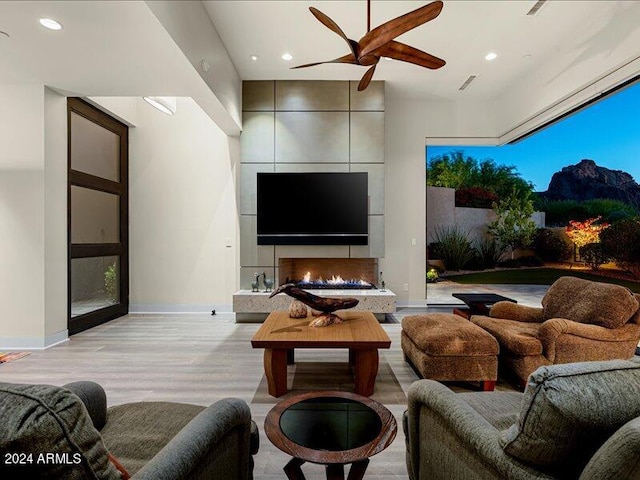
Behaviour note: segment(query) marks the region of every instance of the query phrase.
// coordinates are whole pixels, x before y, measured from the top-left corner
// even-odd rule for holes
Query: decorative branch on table
[[[341,323],[342,319],[336,314],[332,312],[339,310],[354,308],[360,301],[354,298],[333,298],[321,297],[310,293],[290,283],[279,286],[269,297],[269,299],[279,294],[284,293],[308,306],[313,310],[321,312],[320,315],[316,316],[309,326],[316,327],[331,325],[333,323]]]

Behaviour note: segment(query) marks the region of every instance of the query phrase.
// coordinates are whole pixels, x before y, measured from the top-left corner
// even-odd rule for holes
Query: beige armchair
[[[517,376],[524,385],[529,375],[540,366],[575,362],[631,358],[640,339],[640,296],[619,285],[588,281],[574,277],[561,277],[550,288],[542,300],[542,308],[527,307],[510,302],[498,302],[491,308],[489,316],[472,316],[471,321],[493,335],[500,343],[500,362]]]

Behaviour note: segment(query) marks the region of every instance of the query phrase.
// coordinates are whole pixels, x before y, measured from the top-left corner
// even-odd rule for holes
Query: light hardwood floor
[[[290,458],[274,447],[265,436],[263,425],[266,414],[277,401],[262,392],[266,387],[262,363],[263,349],[251,349],[250,341],[259,324],[235,324],[231,314],[220,314],[215,316],[174,315],[170,316],[126,316],[72,337],[69,341],[44,351],[35,351],[27,357],[0,366],[0,382],[43,383],[58,385],[77,380],[94,380],[106,389],[109,406],[136,401],[173,401],[206,405],[225,397],[240,397],[248,403],[261,434],[260,450],[255,459],[254,479],[259,480],[285,479],[282,468]],[[382,324],[392,341],[391,350],[380,350],[381,371],[377,381],[389,391],[395,389],[395,400],[387,405],[398,421],[398,434],[392,445],[372,459],[366,475],[367,480],[407,479],[404,438],[401,426],[402,413],[406,408],[404,394],[417,377],[413,371],[403,360],[400,345],[401,324]],[[309,362],[322,371],[321,363],[347,362],[347,350],[296,350],[296,362]],[[349,389],[345,382],[353,381],[330,373],[336,369],[328,368],[329,374],[313,379],[326,389],[337,387]],[[325,480],[323,466],[307,464],[302,467],[309,480]],[[295,367],[289,367],[289,386],[294,382]],[[389,368],[381,368],[384,362]]]

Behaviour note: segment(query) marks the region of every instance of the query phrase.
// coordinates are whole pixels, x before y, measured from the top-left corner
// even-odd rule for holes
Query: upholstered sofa
[[[92,382],[74,382],[63,387],[0,383],[0,450],[3,460],[0,464],[0,478],[24,478],[82,480],[118,480],[127,478],[157,480],[186,480],[220,478],[232,480],[244,480],[252,478],[253,462],[252,455],[258,451],[258,431],[245,401],[232,398],[221,400],[208,407],[187,404],[163,402],[146,402],[132,403],[106,408],[106,395],[101,386]],[[6,457],[7,454],[19,454],[14,457]]]
[[[640,296],[619,285],[589,281],[574,277],[561,277],[549,289],[543,298],[541,308],[529,307],[509,302],[499,302],[493,305],[488,316],[474,315],[470,320],[494,336],[500,344],[500,361],[502,365],[513,371],[523,384],[531,373],[540,366],[594,360],[627,359],[633,356],[640,337]]]
[[[486,480],[490,479],[529,480],[541,479],[618,480],[640,480],[640,361],[613,360],[602,362],[586,362],[542,367],[530,376],[525,393],[500,391],[490,392],[455,393],[440,383],[430,380],[418,380],[408,390],[408,408],[403,420],[407,451],[407,469],[411,480]]]

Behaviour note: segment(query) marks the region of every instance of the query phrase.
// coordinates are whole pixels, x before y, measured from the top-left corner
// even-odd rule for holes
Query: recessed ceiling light
[[[142,98],[151,105],[162,112],[168,115],[174,115],[177,110],[177,103],[175,97],[148,97],[146,96]]]
[[[258,60],[258,56],[256,55],[251,55],[250,57],[252,61],[256,61]]]
[[[293,59],[292,55],[289,53],[285,53],[282,55],[282,59],[286,61],[289,61]]]
[[[490,61],[496,59],[498,55],[494,52],[490,52],[485,56],[485,60]]]
[[[61,24],[55,20],[47,18],[41,18],[40,20],[39,18],[39,23],[44,27],[51,30],[60,30],[63,28]]]
[[[521,57],[525,60],[530,60],[532,57],[532,55],[530,54],[525,54]]]

